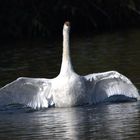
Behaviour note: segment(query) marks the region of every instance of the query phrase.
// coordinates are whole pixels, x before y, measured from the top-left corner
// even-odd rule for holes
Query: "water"
[[[132,103],[104,104],[88,107],[89,106],[70,108],[51,108],[43,110],[33,110],[20,105],[11,105],[0,108],[0,139],[49,139],[98,139],[136,139],[140,139],[140,102],[134,102]],[[71,41],[71,50],[72,60],[75,71],[79,74],[84,75],[95,72],[99,72],[111,70],[116,70],[130,78],[139,90],[140,88],[140,65],[139,61],[140,47],[140,30],[130,30],[128,31],[118,32],[92,36],[73,37]],[[21,76],[36,77],[44,77],[51,78],[58,75],[61,63],[62,43],[57,41],[55,42],[48,43],[44,41],[34,41],[30,42],[24,42],[10,43],[7,45],[0,45],[0,86],[2,86]]]
[[[35,140],[42,139],[70,139],[74,140],[81,139],[93,139],[97,140],[104,139],[114,139],[118,140],[127,139],[140,139],[140,111],[140,103],[123,103],[121,104],[99,105],[90,107],[86,107],[64,108],[53,108],[44,110],[36,111],[26,111],[26,113],[24,109],[17,109],[15,113],[15,110],[11,108],[7,109],[6,113],[1,111],[0,118],[0,135],[1,139],[37,139]]]

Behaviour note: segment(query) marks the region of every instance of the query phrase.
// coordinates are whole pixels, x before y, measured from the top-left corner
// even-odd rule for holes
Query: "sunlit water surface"
[[[79,139],[117,139],[115,140],[122,139],[140,139],[140,102],[126,103],[108,104],[94,105],[91,107],[86,106],[82,107],[66,108],[52,108],[41,110],[37,110],[35,111],[29,108],[26,108],[20,105],[11,105],[0,108],[0,140],[5,139],[54,139],[70,139],[74,140]],[[90,36],[73,37],[71,40],[71,52],[73,65],[76,72],[81,75],[85,75],[91,73],[112,70],[116,70],[130,78],[139,90],[140,88],[140,64],[139,60],[140,48],[140,30],[131,30],[127,31],[119,32]],[[62,47],[62,41],[58,41],[49,43],[45,41],[35,41],[29,42],[21,41],[23,42],[12,43],[8,43],[8,45],[0,45],[0,87],[22,76],[51,78],[58,75],[61,63]]]

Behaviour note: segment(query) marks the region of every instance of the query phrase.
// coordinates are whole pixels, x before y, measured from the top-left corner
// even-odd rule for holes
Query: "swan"
[[[62,62],[60,71],[59,75],[55,78],[51,79],[41,78],[33,78],[21,77],[10,83],[6,85],[0,89],[0,105],[4,105],[16,103],[25,105],[32,108],[45,108],[53,106],[58,107],[69,107],[88,104],[89,105],[96,104],[101,102],[112,101],[134,101],[139,100],[139,94],[136,88],[128,78],[121,74],[116,71],[111,71],[99,73],[95,73],[84,76],[81,76],[76,73],[75,72],[72,66],[70,55],[69,35],[70,29],[70,22],[65,22],[63,28],[63,47]]]

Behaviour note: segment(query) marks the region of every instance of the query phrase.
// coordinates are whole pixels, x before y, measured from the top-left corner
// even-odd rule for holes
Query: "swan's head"
[[[63,30],[63,36],[65,33],[69,33],[70,29],[70,23],[71,22],[67,21],[64,23]]]

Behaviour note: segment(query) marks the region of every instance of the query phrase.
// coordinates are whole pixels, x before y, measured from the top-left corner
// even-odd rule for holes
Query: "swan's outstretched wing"
[[[34,108],[38,108],[47,107],[52,104],[53,104],[53,100],[51,96],[52,95],[49,95],[51,87],[51,80],[47,79],[37,78],[18,78],[18,79],[0,89],[0,105],[11,104],[16,103],[23,104],[30,107]]]
[[[131,100],[138,100],[139,98],[139,94],[137,90],[130,80],[121,74],[115,71],[108,71],[110,72],[106,72],[94,74],[90,74],[83,77],[86,79],[86,83],[88,92],[91,96],[91,103],[95,103],[107,101],[114,101]]]

